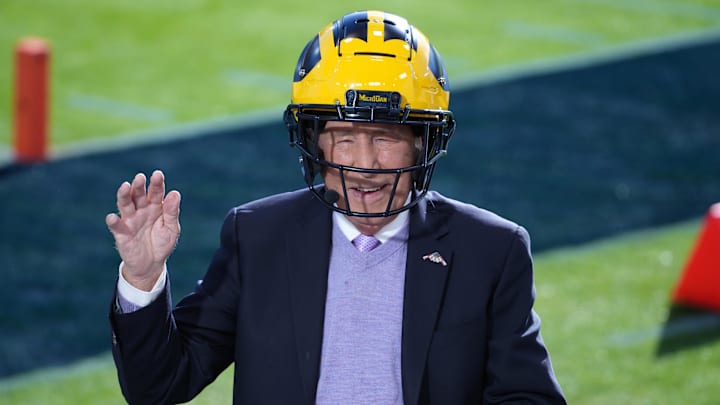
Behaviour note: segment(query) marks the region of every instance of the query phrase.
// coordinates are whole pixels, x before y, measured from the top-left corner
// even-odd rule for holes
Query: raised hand
[[[106,216],[106,223],[114,237],[117,249],[123,262],[123,277],[136,288],[147,291],[151,290],[162,271],[167,259],[175,248],[180,232],[179,215],[180,193],[174,190],[165,195],[165,187],[164,174],[157,169],[151,176],[149,185],[146,191],[146,176],[141,173],[137,174],[132,183],[124,182],[117,191],[117,205],[119,214],[111,213]]]

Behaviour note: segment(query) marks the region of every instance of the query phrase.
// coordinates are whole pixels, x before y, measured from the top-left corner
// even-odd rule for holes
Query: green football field
[[[154,138],[170,138],[190,128],[203,128],[245,117],[278,116],[288,101],[292,68],[304,43],[325,24],[351,10],[375,8],[402,15],[428,35],[444,57],[452,84],[460,88],[515,78],[560,66],[579,66],[703,38],[720,38],[720,0],[620,0],[404,1],[290,2],[254,3],[196,0],[112,0],[96,2],[85,0],[1,0],[0,5],[0,167],[12,158],[12,54],[16,41],[23,36],[45,36],[52,44],[51,149],[61,155],[97,143],[122,146]],[[705,313],[688,316],[678,322],[673,317],[669,298],[703,222],[696,219],[563,248],[546,249],[536,254],[537,306],[554,367],[571,404],[716,404],[720,399],[720,335],[716,317],[708,328]],[[109,355],[104,353],[58,366],[40,368],[0,378],[0,404],[123,404]],[[193,404],[231,403],[231,373],[227,372]],[[0,315],[0,346],[8,337],[25,310],[21,306]],[[34,330],[22,324],[28,339],[51,338],[55,332]],[[6,269],[6,280],[23,280],[20,267]],[[4,224],[0,242],[12,243],[14,231]],[[7,245],[0,252],[32,252],[27,246]],[[17,297],[3,297],[1,303],[28,301],[19,291]],[[207,227],[215,240],[216,226],[189,224],[188,229]],[[4,202],[0,207],[22,207],[23,201]],[[98,249],[111,249],[109,240],[100,240]],[[110,288],[104,284],[88,286],[104,292]],[[0,192],[6,192],[4,178],[0,176]],[[12,260],[0,259],[2,266],[12,266]],[[112,209],[112,195],[108,194],[107,210]],[[661,351],[669,341],[674,350]],[[82,233],[83,227],[68,232]],[[675,175],[682,181],[682,170]]]
[[[243,2],[196,0],[112,0],[97,2],[86,0],[2,0],[0,8],[0,145],[10,145],[12,130],[12,55],[17,39],[27,36],[46,37],[52,45],[51,136],[55,149],[83,140],[111,137],[152,128],[164,128],[188,122],[236,116],[245,112],[278,109],[287,103],[292,70],[303,45],[327,23],[351,10],[378,8],[404,16],[431,39],[445,59],[452,85],[495,69],[507,68],[529,62],[617,50],[619,46],[635,44],[720,29],[720,2],[716,0],[594,0],[431,1],[421,0],[352,1],[312,3],[284,0],[247,4]]]

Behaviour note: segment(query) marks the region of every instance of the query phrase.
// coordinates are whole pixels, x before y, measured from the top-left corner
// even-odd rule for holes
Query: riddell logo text
[[[370,96],[363,94],[359,94],[359,100],[364,102],[381,103],[386,103],[388,102],[388,98],[383,96],[377,95]]]

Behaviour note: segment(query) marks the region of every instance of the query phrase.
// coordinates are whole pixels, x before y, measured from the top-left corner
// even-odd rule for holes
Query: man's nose
[[[361,142],[358,143],[355,155],[355,166],[360,168],[371,169],[375,169],[379,168],[379,163],[377,157],[377,152],[370,137],[363,137]],[[370,176],[373,174],[366,173],[362,174],[366,176]]]

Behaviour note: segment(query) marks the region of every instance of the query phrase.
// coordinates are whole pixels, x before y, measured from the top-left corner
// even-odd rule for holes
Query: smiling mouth
[[[376,192],[380,190],[385,187],[384,184],[383,186],[369,187],[352,187],[351,189],[359,192],[365,194]]]

